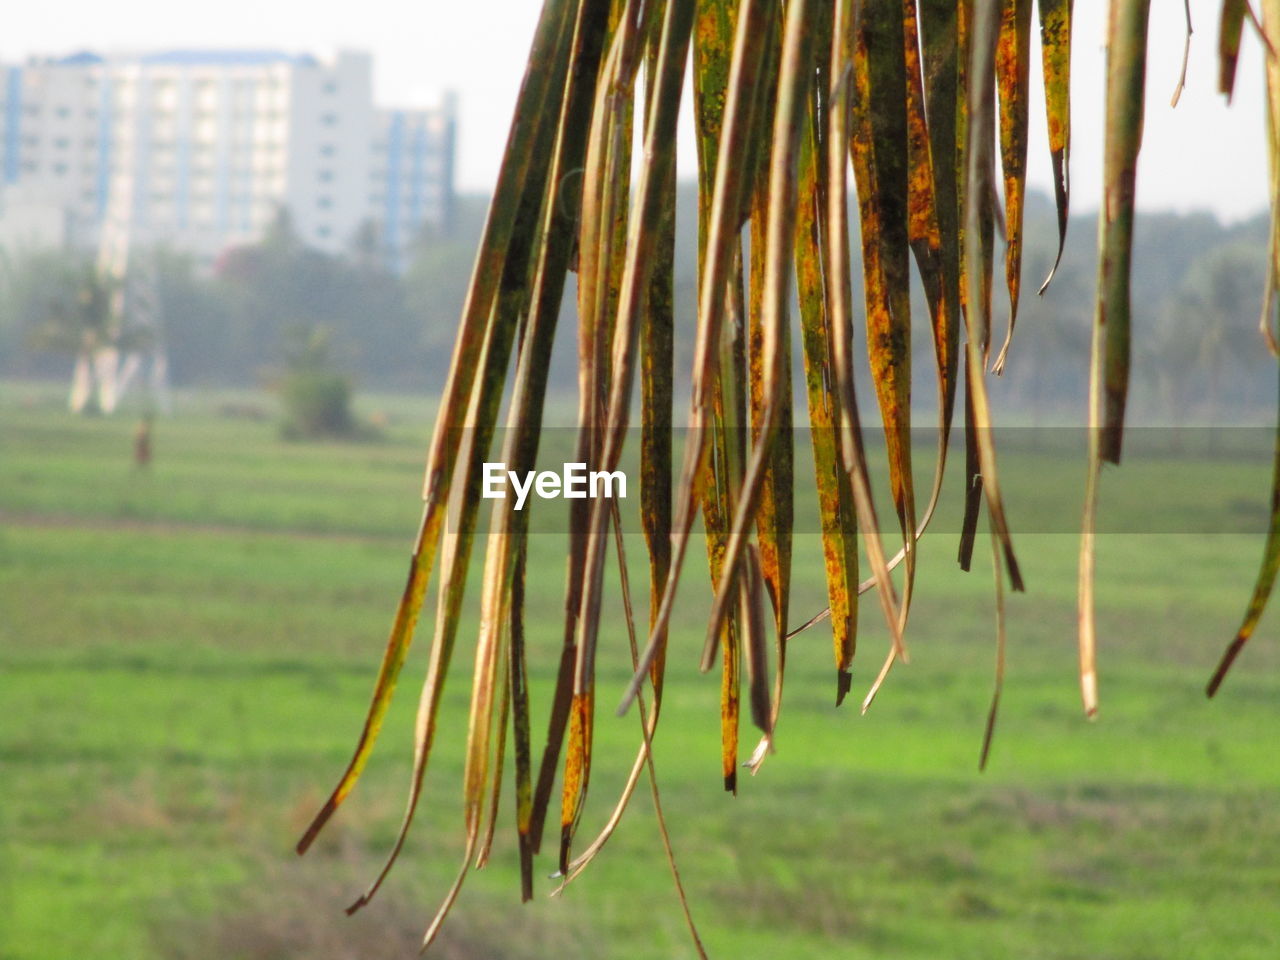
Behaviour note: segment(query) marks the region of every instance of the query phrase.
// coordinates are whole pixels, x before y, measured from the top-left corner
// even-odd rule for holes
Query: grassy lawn
[[[461,855],[461,771],[474,625],[463,628],[424,804],[405,855],[375,903],[351,920],[342,915],[389,847],[403,807],[416,695],[431,638],[422,630],[381,742],[360,786],[307,859],[293,856],[293,842],[345,763],[358,731],[416,524],[429,410],[394,398],[368,402],[387,422],[381,442],[307,445],[280,442],[273,422],[244,416],[246,405],[193,400],[156,425],[154,466],[143,475],[130,467],[131,420],[74,420],[38,388],[0,388],[0,952],[2,960],[410,957]],[[1109,510],[1140,517],[1156,498],[1188,517],[1177,533],[1105,535],[1099,548],[1102,714],[1095,724],[1081,718],[1074,673],[1075,538],[1055,516],[1074,517],[1083,462],[1060,453],[1011,449],[1003,462],[1016,537],[1030,592],[1009,601],[1009,678],[989,770],[976,772],[993,660],[990,568],[983,548],[969,576],[955,569],[953,521],[925,541],[909,638],[914,662],[896,671],[869,715],[834,707],[829,631],[820,626],[793,642],[777,754],[731,798],[720,789],[717,679],[696,671],[707,601],[699,568],[684,589],[656,755],[667,815],[697,921],[715,958],[1273,958],[1280,955],[1280,651],[1269,619],[1214,703],[1201,688],[1244,608],[1259,558],[1269,465],[1255,457],[1183,459],[1177,488],[1159,459],[1139,460],[1104,483]],[[644,787],[611,844],[586,874],[556,899],[542,880],[534,903],[519,905],[509,783],[492,863],[470,878],[438,954],[447,957],[692,957]],[[615,720],[610,709],[629,673],[616,596],[602,637],[597,767],[582,842],[604,821],[639,741],[635,716]],[[529,626],[536,746],[558,652],[565,537],[547,532],[531,538]],[[824,604],[817,536],[796,537],[796,619]],[[875,673],[887,642],[873,603],[865,605],[855,693]],[[635,584],[643,583],[640,539],[630,538]]]

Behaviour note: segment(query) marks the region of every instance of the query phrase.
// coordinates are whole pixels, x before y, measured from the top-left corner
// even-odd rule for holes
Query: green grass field
[[[463,630],[425,801],[407,851],[377,900],[353,920],[341,911],[372,876],[395,833],[407,784],[414,705],[431,638],[422,631],[378,751],[362,783],[312,853],[298,861],[291,845],[345,763],[361,721],[415,528],[429,410],[392,399],[365,405],[391,412],[381,442],[309,445],[281,443],[273,422],[219,416],[217,402],[190,400],[156,426],[154,466],[143,474],[130,466],[131,419],[73,420],[44,389],[10,384],[0,390],[0,950],[2,960],[411,957],[461,854],[461,761],[474,629]],[[1215,703],[1201,689],[1245,605],[1262,547],[1256,534],[1199,532],[1104,536],[1099,550],[1102,712],[1094,724],[1081,718],[1074,672],[1075,536],[1028,532],[1016,538],[1030,592],[1009,601],[1009,678],[990,768],[976,772],[993,658],[990,568],[983,549],[971,575],[955,569],[953,532],[925,538],[910,635],[913,664],[897,669],[869,715],[834,706],[829,632],[821,626],[794,641],[776,755],[731,798],[720,789],[717,679],[696,672],[707,599],[699,567],[682,594],[657,757],[665,807],[695,914],[713,958],[984,958],[1259,958],[1280,957],[1280,647],[1268,620]],[[692,957],[645,789],[592,869],[556,899],[542,880],[534,903],[519,905],[509,782],[493,862],[470,878],[438,952],[444,957]],[[635,716],[615,720],[610,709],[629,672],[616,601],[602,642],[597,770],[582,838],[603,822],[639,741]],[[529,624],[537,743],[558,643],[565,537],[543,533],[531,539]],[[1186,505],[1256,521],[1266,506],[1267,463],[1186,461]],[[1013,524],[1077,497],[1083,464],[1056,454],[1013,451],[1004,460]],[[796,538],[796,619],[824,602],[816,536]],[[1141,507],[1169,468],[1145,462],[1107,477],[1103,497]],[[886,636],[868,603],[855,684],[863,688],[882,658]],[[632,542],[635,581],[642,584],[640,542]]]

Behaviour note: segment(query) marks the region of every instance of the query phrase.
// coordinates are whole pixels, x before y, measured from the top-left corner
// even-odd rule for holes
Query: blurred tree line
[[[1241,422],[1274,419],[1277,367],[1258,331],[1269,234],[1266,214],[1225,226],[1210,214],[1139,213],[1136,223],[1133,280],[1133,354],[1131,407],[1137,422]],[[1033,195],[1028,201],[1023,291],[1017,326],[1005,374],[992,386],[993,400],[1010,416],[1078,423],[1086,402],[1089,344],[1096,286],[1097,217],[1093,213],[1072,217],[1062,263],[1043,297],[1034,291],[1050,269],[1056,249],[1056,215],[1047,197]],[[993,303],[995,344],[1003,339],[1008,310],[998,261]]]
[[[384,269],[373,229],[360,230],[340,257],[303,246],[283,214],[259,243],[227,250],[210,270],[200,270],[192,257],[170,250],[158,250],[158,271],[171,378],[175,385],[255,385],[279,372],[299,329],[324,329],[333,363],[363,388],[437,392],[443,383],[488,198],[460,197],[449,233],[421,235],[411,250],[402,276]],[[1134,413],[1147,420],[1238,420],[1244,413],[1272,416],[1276,371],[1256,331],[1267,243],[1266,215],[1228,225],[1201,214],[1143,214],[1138,219],[1134,272]],[[1024,295],[1006,374],[992,384],[993,399],[1006,419],[1077,422],[1084,402],[1096,266],[1096,216],[1090,212],[1072,217],[1066,251],[1053,283],[1043,298],[1034,295],[1056,252],[1056,226],[1051,201],[1033,194],[1027,209]],[[70,372],[70,359],[47,351],[39,332],[84,277],[92,257],[75,251],[7,251],[0,262],[0,376],[64,378]],[[687,183],[679,189],[676,265],[677,369],[688,369],[696,295],[696,193]],[[934,401],[932,346],[921,295],[916,297],[915,363],[916,405],[926,424]],[[567,392],[575,389],[573,338],[559,338],[552,382]],[[1008,313],[998,251],[994,292],[994,351],[1003,338]],[[573,289],[569,289],[563,323],[572,323]],[[793,348],[799,386],[799,342]],[[865,410],[875,409],[869,390]]]
[[[162,338],[168,355],[171,381],[176,385],[258,385],[287,365],[299,328],[325,330],[334,365],[366,387],[416,391],[430,390],[443,379],[487,201],[464,197],[457,203],[454,224],[447,235],[423,234],[412,247],[406,272],[399,276],[384,268],[375,230],[361,229],[341,256],[330,255],[305,246],[295,235],[286,212],[279,216],[259,243],[229,249],[203,271],[193,256],[164,247],[155,251],[163,319]],[[0,377],[69,377],[71,361],[65,351],[50,350],[49,323],[79,296],[94,260],[91,251],[44,249],[0,252]]]

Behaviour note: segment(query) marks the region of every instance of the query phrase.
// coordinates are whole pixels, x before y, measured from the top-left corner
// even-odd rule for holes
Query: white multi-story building
[[[225,248],[258,239],[283,208],[303,242],[329,252],[341,252],[373,225],[391,266],[402,267],[405,248],[421,229],[447,225],[453,191],[454,105],[450,96],[435,110],[377,110],[373,105],[370,56],[343,52],[331,61],[276,52],[217,50],[106,56],[88,53],[0,69],[0,168],[4,183],[0,238],[96,243],[105,223],[127,232],[131,244],[164,243],[192,251],[210,263]]]
[[[375,182],[369,198],[390,262],[402,264],[406,250],[424,226],[444,226],[449,220],[453,178],[453,132],[455,104],[452,95],[446,95],[440,109],[432,110],[380,110],[375,117],[373,176]],[[442,184],[450,185],[448,191],[439,188]]]

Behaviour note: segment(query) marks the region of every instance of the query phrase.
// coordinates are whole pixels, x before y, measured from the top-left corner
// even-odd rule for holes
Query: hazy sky
[[[375,94],[383,104],[422,106],[433,104],[443,89],[455,89],[461,101],[459,184],[463,190],[489,190],[495,175],[539,4],[536,0],[363,0],[357,3],[303,3],[298,0],[224,0],[198,5],[159,0],[117,0],[110,4],[78,0],[52,4],[24,4],[11,9],[0,42],[0,59],[13,62],[34,54],[62,54],[85,48],[112,50],[163,47],[267,47],[326,54],[338,47],[365,49],[375,54]],[[1144,208],[1211,209],[1227,219],[1250,215],[1267,205],[1261,61],[1257,39],[1247,35],[1235,102],[1229,109],[1216,90],[1216,0],[1191,0],[1195,33],[1186,91],[1176,111],[1169,108],[1182,51],[1183,5],[1175,0],[1155,0],[1153,7],[1146,139],[1139,174],[1138,203]],[[1082,0],[1075,5],[1073,200],[1078,208],[1096,207],[1100,186],[1104,0]],[[1038,55],[1033,72],[1037,85],[1031,145],[1031,180],[1048,190],[1049,178],[1039,86]]]

